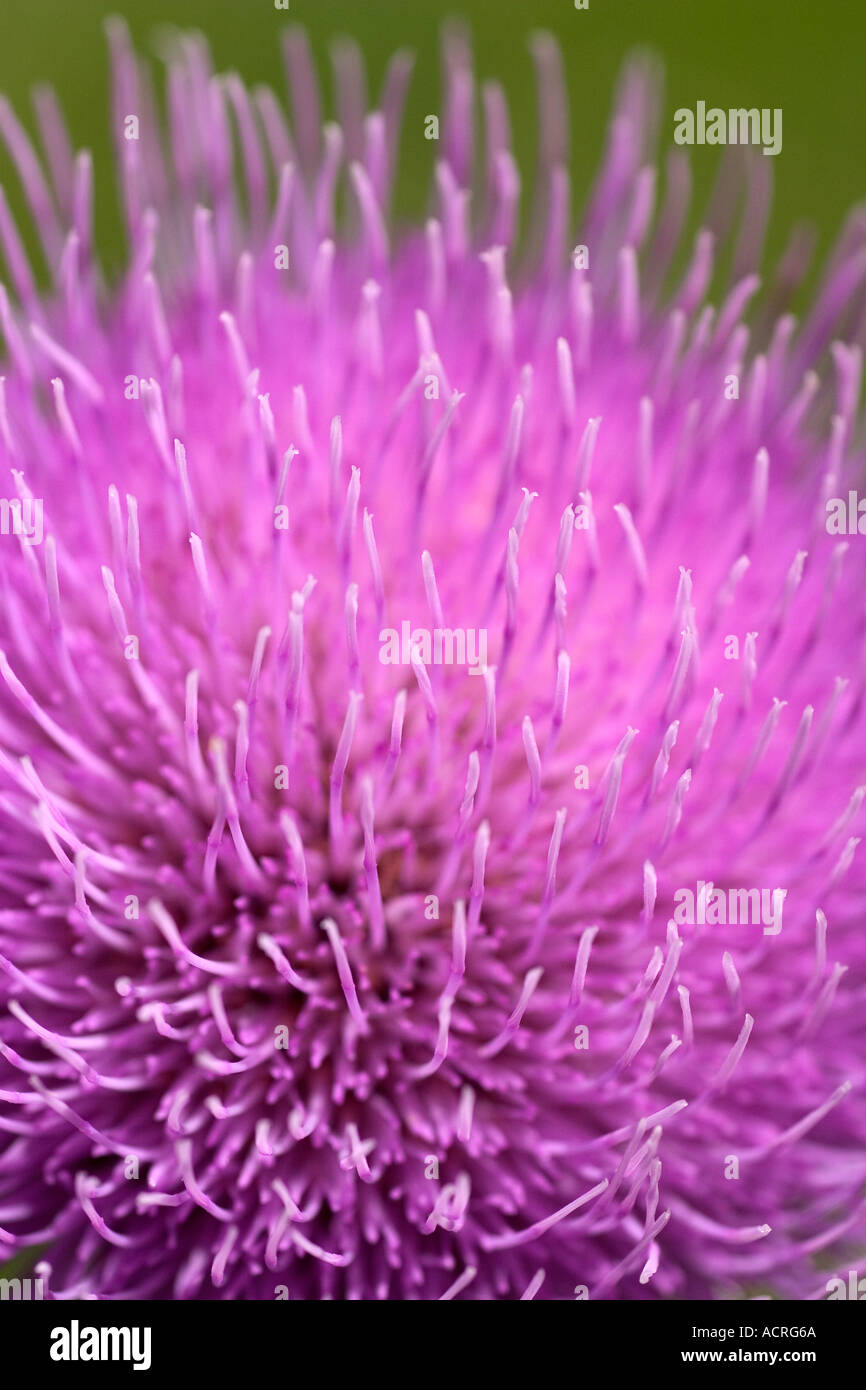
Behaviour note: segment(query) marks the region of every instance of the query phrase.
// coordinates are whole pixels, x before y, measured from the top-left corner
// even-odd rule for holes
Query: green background
[[[33,81],[50,81],[59,91],[76,145],[92,148],[97,160],[97,229],[102,248],[116,266],[123,249],[112,178],[106,127],[108,80],[103,20],[108,13],[124,14],[140,47],[156,57],[162,27],[197,27],[209,36],[218,69],[235,68],[250,82],[269,81],[283,94],[284,80],[278,32],[289,21],[308,28],[324,86],[326,112],[334,113],[328,46],[335,37],[349,33],[359,40],[366,56],[371,93],[377,93],[388,57],[399,45],[415,49],[416,65],[409,100],[396,208],[405,215],[424,211],[434,146],[421,140],[424,114],[438,111],[439,57],[437,38],[443,17],[457,13],[470,21],[479,76],[501,78],[509,96],[516,154],[526,174],[535,148],[534,74],[526,37],[537,27],[552,31],[561,43],[571,100],[573,185],[576,203],[581,202],[600,153],[615,76],[625,55],[636,46],[651,46],[665,61],[666,79],[662,141],[671,141],[674,109],[704,100],[708,105],[783,108],[785,145],[772,164],[776,193],[767,251],[779,253],[793,220],[806,217],[819,229],[819,249],[825,250],[848,208],[866,189],[866,122],[863,69],[866,46],[865,0],[589,0],[589,10],[575,11],[573,0],[468,0],[448,8],[421,0],[291,0],[290,12],[276,11],[272,0],[61,0],[0,0],[0,85],[32,130],[29,93]],[[718,150],[707,147],[691,151],[697,199],[690,224],[695,228],[717,164]],[[17,211],[21,208],[14,176],[0,153],[0,176]]]

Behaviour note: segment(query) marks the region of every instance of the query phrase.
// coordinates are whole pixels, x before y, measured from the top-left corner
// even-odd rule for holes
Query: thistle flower
[[[474,77],[465,39],[449,33],[432,217],[398,235],[388,213],[409,59],[392,60],[378,109],[366,116],[362,65],[352,46],[337,53],[340,124],[323,125],[304,36],[286,36],[292,133],[272,92],[213,76],[203,40],[182,38],[168,62],[166,122],[121,25],[113,25],[113,119],[130,258],[117,284],[106,286],[93,248],[90,157],[72,153],[51,94],[37,103],[47,169],[7,104],[0,125],[30,203],[52,284],[39,291],[4,201],[0,229],[11,292],[0,293],[6,363],[0,387],[0,442],[11,481],[2,546],[0,742],[0,1254],[40,1246],[53,1297],[392,1299],[822,1297],[828,1270],[859,1255],[864,1223],[862,860],[857,858],[866,734],[862,542],[827,535],[825,503],[856,486],[866,230],[853,215],[802,324],[783,311],[806,265],[799,233],[747,328],[767,208],[768,161],[724,164],[720,192],[679,283],[669,284],[689,198],[688,162],[672,145],[658,215],[649,138],[659,100],[648,61],[627,67],[600,176],[573,234],[561,62],[551,39],[535,40],[542,131],[531,228],[523,250],[515,246],[519,188],[501,88],[484,88],[484,158],[473,152]],[[676,920],[673,898],[682,885],[784,889],[783,929]],[[484,631],[481,673],[442,659],[442,641]],[[732,240],[731,286],[717,309],[704,303],[714,264]],[[746,208],[735,240],[729,224],[740,191]]]

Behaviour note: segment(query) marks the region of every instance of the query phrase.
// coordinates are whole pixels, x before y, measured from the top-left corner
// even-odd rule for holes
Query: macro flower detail
[[[110,26],[118,183],[130,250],[118,277],[100,268],[90,219],[95,175],[88,153],[74,153],[52,94],[37,100],[41,153],[5,102],[0,129],[30,207],[45,266],[32,267],[1,195],[0,444],[7,481],[0,574],[0,1261],[34,1247],[51,1297],[115,1299],[597,1299],[823,1297],[828,1274],[863,1251],[866,1178],[862,1029],[866,952],[861,924],[866,665],[861,538],[828,534],[826,504],[863,484],[858,415],[866,302],[866,222],[853,212],[802,322],[788,308],[809,260],[801,234],[763,286],[758,280],[773,161],[735,150],[683,267],[678,254],[690,200],[688,155],[669,140],[662,194],[653,160],[659,79],[646,58],[626,66],[600,174],[573,226],[565,96],[556,45],[535,37],[540,141],[531,199],[522,195],[502,89],[476,85],[466,36],[449,28],[431,215],[421,226],[397,227],[389,206],[398,158],[425,137],[400,125],[412,61],[398,52],[369,114],[360,55],[347,43],[336,52],[338,122],[324,122],[304,34],[285,34],[291,125],[274,93],[213,72],[204,39],[178,36],[168,55],[164,112],[120,22]],[[780,892],[776,916],[712,916],[707,903]],[[719,304],[707,302],[718,262],[731,268]],[[698,911],[675,919],[684,890]]]

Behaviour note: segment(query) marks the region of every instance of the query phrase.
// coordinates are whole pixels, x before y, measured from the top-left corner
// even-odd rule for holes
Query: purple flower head
[[[501,89],[484,88],[484,151],[473,150],[474,78],[465,39],[450,31],[431,218],[398,235],[389,212],[409,60],[398,54],[370,115],[356,50],[338,53],[339,124],[323,124],[305,38],[287,35],[292,132],[273,93],[213,75],[204,41],[182,38],[169,61],[165,118],[121,25],[113,25],[113,124],[130,256],[118,283],[107,285],[92,245],[90,157],[73,154],[51,97],[38,105],[46,165],[5,103],[0,126],[32,209],[51,285],[39,291],[4,200],[0,228],[10,293],[1,289],[0,445],[8,481],[0,564],[0,1257],[39,1245],[54,1297],[208,1299],[597,1299],[822,1296],[827,1276],[863,1251],[864,1229],[862,810],[866,737],[862,537],[830,534],[827,505],[857,489],[864,455],[856,432],[866,296],[866,226],[852,216],[802,323],[784,311],[805,266],[797,236],[746,327],[768,206],[770,160],[731,160],[680,278],[671,275],[689,202],[688,157],[671,143],[662,198],[648,146],[658,103],[653,67],[640,60],[626,70],[599,179],[573,229],[561,61],[551,39],[536,41],[541,141],[529,233],[516,247],[520,187]],[[705,302],[715,259],[730,244],[731,283],[716,306]]]

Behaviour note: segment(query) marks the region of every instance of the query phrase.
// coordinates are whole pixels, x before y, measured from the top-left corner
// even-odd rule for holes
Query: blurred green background
[[[439,60],[437,38],[443,18],[458,13],[471,25],[479,77],[500,77],[509,96],[516,153],[526,175],[535,149],[534,85],[526,38],[536,28],[548,29],[560,39],[571,98],[572,160],[575,203],[581,203],[601,150],[615,76],[625,55],[635,46],[649,46],[662,57],[666,69],[665,112],[660,138],[671,143],[674,109],[704,99],[708,105],[783,108],[785,145],[773,164],[775,200],[767,251],[779,252],[792,221],[801,216],[814,222],[824,251],[848,208],[866,191],[866,125],[862,103],[866,21],[865,0],[591,0],[587,10],[575,10],[573,0],[467,0],[445,8],[417,0],[292,0],[288,14],[271,0],[23,0],[0,0],[0,85],[32,130],[29,91],[35,81],[48,81],[58,88],[76,144],[93,149],[97,162],[97,228],[102,249],[115,266],[121,258],[122,244],[106,134],[108,83],[103,21],[107,14],[124,14],[140,47],[157,58],[159,31],[165,26],[199,28],[209,37],[218,69],[235,68],[250,82],[267,81],[285,91],[278,31],[289,21],[309,29],[329,114],[334,110],[328,45],[345,33],[358,38],[366,55],[371,93],[377,93],[388,57],[399,45],[415,49],[416,64],[407,111],[408,131],[419,135],[414,145],[404,138],[397,207],[404,215],[424,211],[434,146],[421,140],[424,114],[438,112]],[[718,151],[706,146],[691,151],[696,193],[693,229],[717,167]],[[17,212],[22,205],[5,157],[0,154],[0,177]]]

